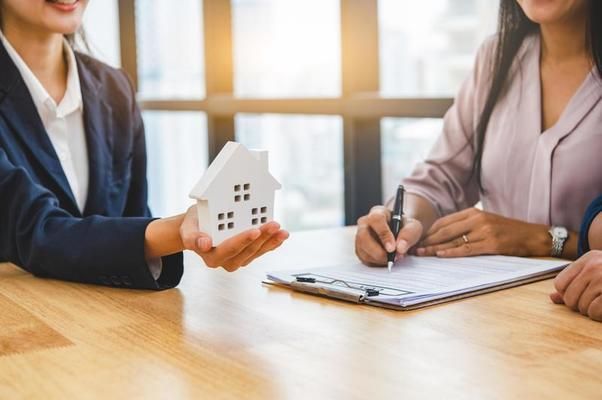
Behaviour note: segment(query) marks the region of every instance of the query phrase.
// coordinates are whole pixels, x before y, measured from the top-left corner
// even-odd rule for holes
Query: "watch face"
[[[559,238],[560,239],[566,239],[568,236],[567,230],[565,228],[559,227],[555,227],[553,230],[553,234],[554,236]]]

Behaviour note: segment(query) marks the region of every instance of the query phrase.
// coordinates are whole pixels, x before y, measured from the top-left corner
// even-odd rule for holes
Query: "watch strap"
[[[551,256],[554,257],[560,257],[562,254],[567,237],[566,236],[562,237],[555,234],[555,229],[558,227],[552,227],[549,231],[550,234],[552,238],[552,245]]]

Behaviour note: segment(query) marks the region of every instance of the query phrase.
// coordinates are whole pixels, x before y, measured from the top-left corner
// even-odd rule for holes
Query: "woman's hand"
[[[207,266],[211,268],[221,267],[230,272],[236,271],[238,268],[246,266],[260,256],[279,247],[289,236],[288,232],[280,229],[280,225],[273,221],[266,224],[257,229],[250,229],[226,240],[216,247],[212,247],[212,239],[206,234],[199,231],[196,207],[194,206],[189,208],[180,227],[180,236],[185,249],[196,252],[204,261]]]
[[[596,321],[602,321],[602,251],[590,251],[559,273],[554,282],[556,291],[549,296],[555,304],[564,304],[573,310],[578,312]]]
[[[416,253],[420,256],[459,257],[488,254],[522,256],[549,256],[552,248],[552,241],[548,232],[549,227],[507,218],[494,214],[482,211],[475,208],[470,208],[439,219],[432,226],[425,237],[418,246]]]
[[[387,264],[387,252],[397,251],[398,257],[407,254],[408,250],[417,243],[421,236],[423,231],[422,224],[417,220],[404,217],[404,226],[396,239],[389,227],[389,220],[392,212],[383,206],[377,206],[372,208],[369,214],[360,218],[358,221],[355,246],[357,255],[363,263],[372,266],[382,266]]]

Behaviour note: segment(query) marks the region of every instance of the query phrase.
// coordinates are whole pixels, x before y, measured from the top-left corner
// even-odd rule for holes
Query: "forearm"
[[[526,256],[535,257],[549,257],[551,254],[553,245],[553,241],[549,231],[550,227],[546,225],[534,224],[529,224],[522,233]],[[564,244],[563,250],[560,258],[572,260],[576,259],[578,256],[578,249],[579,233],[570,231],[567,239]]]
[[[173,217],[154,220],[147,227],[145,234],[145,255],[147,259],[157,258],[169,255],[183,251],[184,247],[181,238],[180,231],[180,227],[184,218],[184,213]]]
[[[602,213],[599,213],[592,223],[589,230],[588,237],[589,244],[591,250],[602,250]]]
[[[427,232],[439,216],[429,201],[418,195],[414,194],[406,194],[405,201],[404,212],[406,216],[420,221],[423,227],[423,236]]]

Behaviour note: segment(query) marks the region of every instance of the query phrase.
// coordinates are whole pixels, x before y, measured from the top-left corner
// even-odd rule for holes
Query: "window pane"
[[[381,123],[383,187],[383,198],[385,202],[393,196],[397,187],[402,179],[410,175],[417,163],[423,161],[441,133],[443,126],[443,120],[432,118],[417,119],[403,118],[383,118]]]
[[[203,27],[202,22],[202,0],[178,0],[177,5],[169,1],[147,0],[136,0],[136,20],[138,52],[139,89],[141,96],[149,98],[201,98],[205,95],[204,72]]]
[[[462,82],[472,69],[477,49],[486,36],[495,32],[496,24],[497,6],[493,1],[470,0],[433,0],[418,2],[410,2],[395,0],[379,0],[380,49],[381,57],[381,93],[385,96],[433,96],[454,96]]]
[[[342,121],[341,117],[323,116],[256,115],[242,114],[236,117],[236,139],[249,148],[262,148],[270,151],[269,158],[270,171],[284,187],[276,194],[275,217],[286,229],[295,230],[339,226],[344,225],[343,164],[343,148]]]
[[[119,22],[118,7],[118,0],[105,0],[103,1],[92,1],[88,3],[83,23],[85,30],[87,39],[92,55],[102,61],[116,67],[120,66]]]
[[[146,130],[146,139],[148,159],[149,203],[154,216],[168,216],[184,212],[194,202],[188,196],[193,186],[202,175],[207,167],[207,123],[205,114],[198,112],[154,112],[148,111],[143,114]]]
[[[232,0],[234,63],[234,86],[236,95],[250,97],[302,97],[339,96],[341,91],[340,60],[340,17],[339,0]]]

